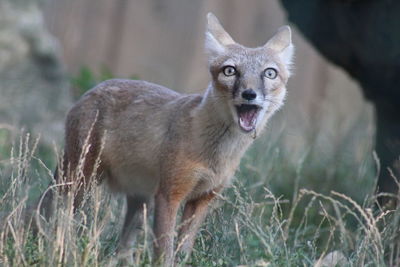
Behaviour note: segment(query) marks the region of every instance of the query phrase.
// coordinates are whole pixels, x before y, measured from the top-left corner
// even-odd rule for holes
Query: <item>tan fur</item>
[[[84,163],[84,177],[89,177],[97,156],[101,161],[97,177],[106,181],[114,191],[126,193],[128,203],[128,211],[118,251],[122,255],[131,257],[130,247],[134,239],[136,226],[139,222],[143,204],[155,201],[155,254],[167,266],[173,265],[174,235],[177,212],[180,205],[186,203],[183,214],[183,226],[179,234],[183,241],[182,251],[190,254],[196,232],[206,214],[209,202],[214,198],[215,194],[228,184],[240,162],[241,157],[253,141],[254,131],[259,134],[272,114],[282,106],[286,91],[285,85],[290,74],[289,68],[292,51],[289,27],[283,28],[264,46],[257,48],[247,48],[238,44],[227,34],[214,16],[210,13],[208,28],[206,35],[206,49],[209,56],[210,71],[212,80],[204,95],[183,95],[158,85],[142,81],[122,80],[111,80],[101,83],[83,96],[68,114],[66,125],[66,146],[65,165],[74,170],[77,166],[84,142],[89,135],[90,150]],[[243,91],[250,88],[257,92],[257,97],[253,102],[261,107],[255,128],[252,133],[243,132],[238,125],[238,116],[235,106],[248,102],[242,98]],[[240,76],[228,77],[223,74],[222,69],[226,64],[235,66],[240,72]],[[278,77],[270,80],[261,75],[266,67],[273,67],[278,70]],[[100,145],[103,140],[105,145],[101,151]]]

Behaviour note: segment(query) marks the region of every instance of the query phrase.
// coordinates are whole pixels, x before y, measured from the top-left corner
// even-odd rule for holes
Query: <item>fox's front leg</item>
[[[176,200],[171,200],[169,196],[164,193],[160,192],[155,196],[155,215],[154,222],[155,246],[155,257],[157,261],[161,261],[165,266],[172,266],[173,260],[173,254],[174,246],[173,244],[177,213],[179,206],[180,202]]]
[[[180,251],[184,253],[188,257],[190,256],[194,243],[196,236],[198,230],[205,218],[207,214],[208,208],[210,203],[215,197],[217,193],[221,191],[221,188],[217,188],[211,192],[205,194],[193,200],[188,201],[185,205],[182,217],[182,226],[179,232],[179,241]]]
[[[174,260],[174,239],[177,214],[180,204],[196,184],[196,180],[191,178],[190,169],[180,169],[180,172],[170,176],[171,178],[164,179],[164,181],[161,185],[155,197],[154,232],[156,240],[155,241],[155,255],[156,259],[165,266],[173,266]]]

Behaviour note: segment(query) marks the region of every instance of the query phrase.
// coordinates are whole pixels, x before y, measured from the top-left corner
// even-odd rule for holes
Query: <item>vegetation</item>
[[[110,70],[108,68],[104,67],[103,67],[98,75],[97,75],[89,68],[83,65],[77,75],[71,78],[72,89],[72,93],[74,97],[74,98],[78,98],[88,90],[92,88],[101,81],[113,78],[114,77]]]
[[[88,90],[92,88],[100,82],[106,80],[111,79],[115,77],[111,71],[106,67],[102,67],[99,73],[94,73],[88,66],[82,66],[77,75],[72,77],[71,79],[72,93],[74,98],[77,99],[82,95]],[[131,75],[130,79],[137,79],[136,75]]]

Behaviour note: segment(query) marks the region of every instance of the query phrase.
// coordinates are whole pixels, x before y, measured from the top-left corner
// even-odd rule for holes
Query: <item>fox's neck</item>
[[[245,134],[240,131],[234,119],[227,100],[223,98],[213,86],[214,85],[210,84],[199,106],[194,110],[193,117],[192,134],[195,141],[194,145],[200,153],[200,156],[205,158],[217,168],[221,161],[231,161],[240,160],[240,159],[244,152],[252,142],[251,136]]]
[[[195,111],[194,116],[194,127],[200,126],[195,130],[203,136],[207,136],[207,132],[212,139],[213,136],[213,132],[226,131],[232,133],[229,136],[232,137],[240,138],[239,132],[234,130],[234,120],[227,102],[221,94],[215,89],[211,83],[210,83],[199,105]],[[226,139],[229,135],[225,135],[220,138]],[[231,136],[232,135],[238,135],[236,136]]]

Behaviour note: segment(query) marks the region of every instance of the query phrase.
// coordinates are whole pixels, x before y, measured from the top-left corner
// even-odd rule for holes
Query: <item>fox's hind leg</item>
[[[69,193],[73,194],[73,206],[74,212],[80,206],[85,196],[87,190],[93,181],[93,179],[99,179],[103,169],[102,163],[100,161],[100,157],[102,146],[102,133],[99,128],[99,121],[98,111],[86,114],[86,121],[91,123],[83,124],[80,119],[73,116],[67,117],[65,143],[65,152],[63,156],[62,163],[58,165],[54,175],[54,186],[53,190],[48,190],[43,197],[42,209],[47,220],[54,213],[52,210],[55,198],[58,194],[65,198]]]
[[[76,116],[71,116],[67,117],[65,143],[65,152],[63,166],[63,173],[62,182],[69,184],[61,188],[61,189],[74,194],[74,211],[81,206],[81,204],[85,197],[85,195],[92,183],[99,179],[104,169],[104,165],[100,160],[104,140],[103,139],[103,133],[101,129],[101,117],[96,109],[95,111],[85,113],[85,118],[83,119]]]
[[[125,263],[130,265],[133,264],[133,253],[132,248],[134,244],[138,230],[140,229],[143,223],[143,218],[144,208],[149,202],[147,198],[136,196],[126,196],[127,204],[127,209],[125,219],[118,246],[117,251],[117,257],[125,261]]]

